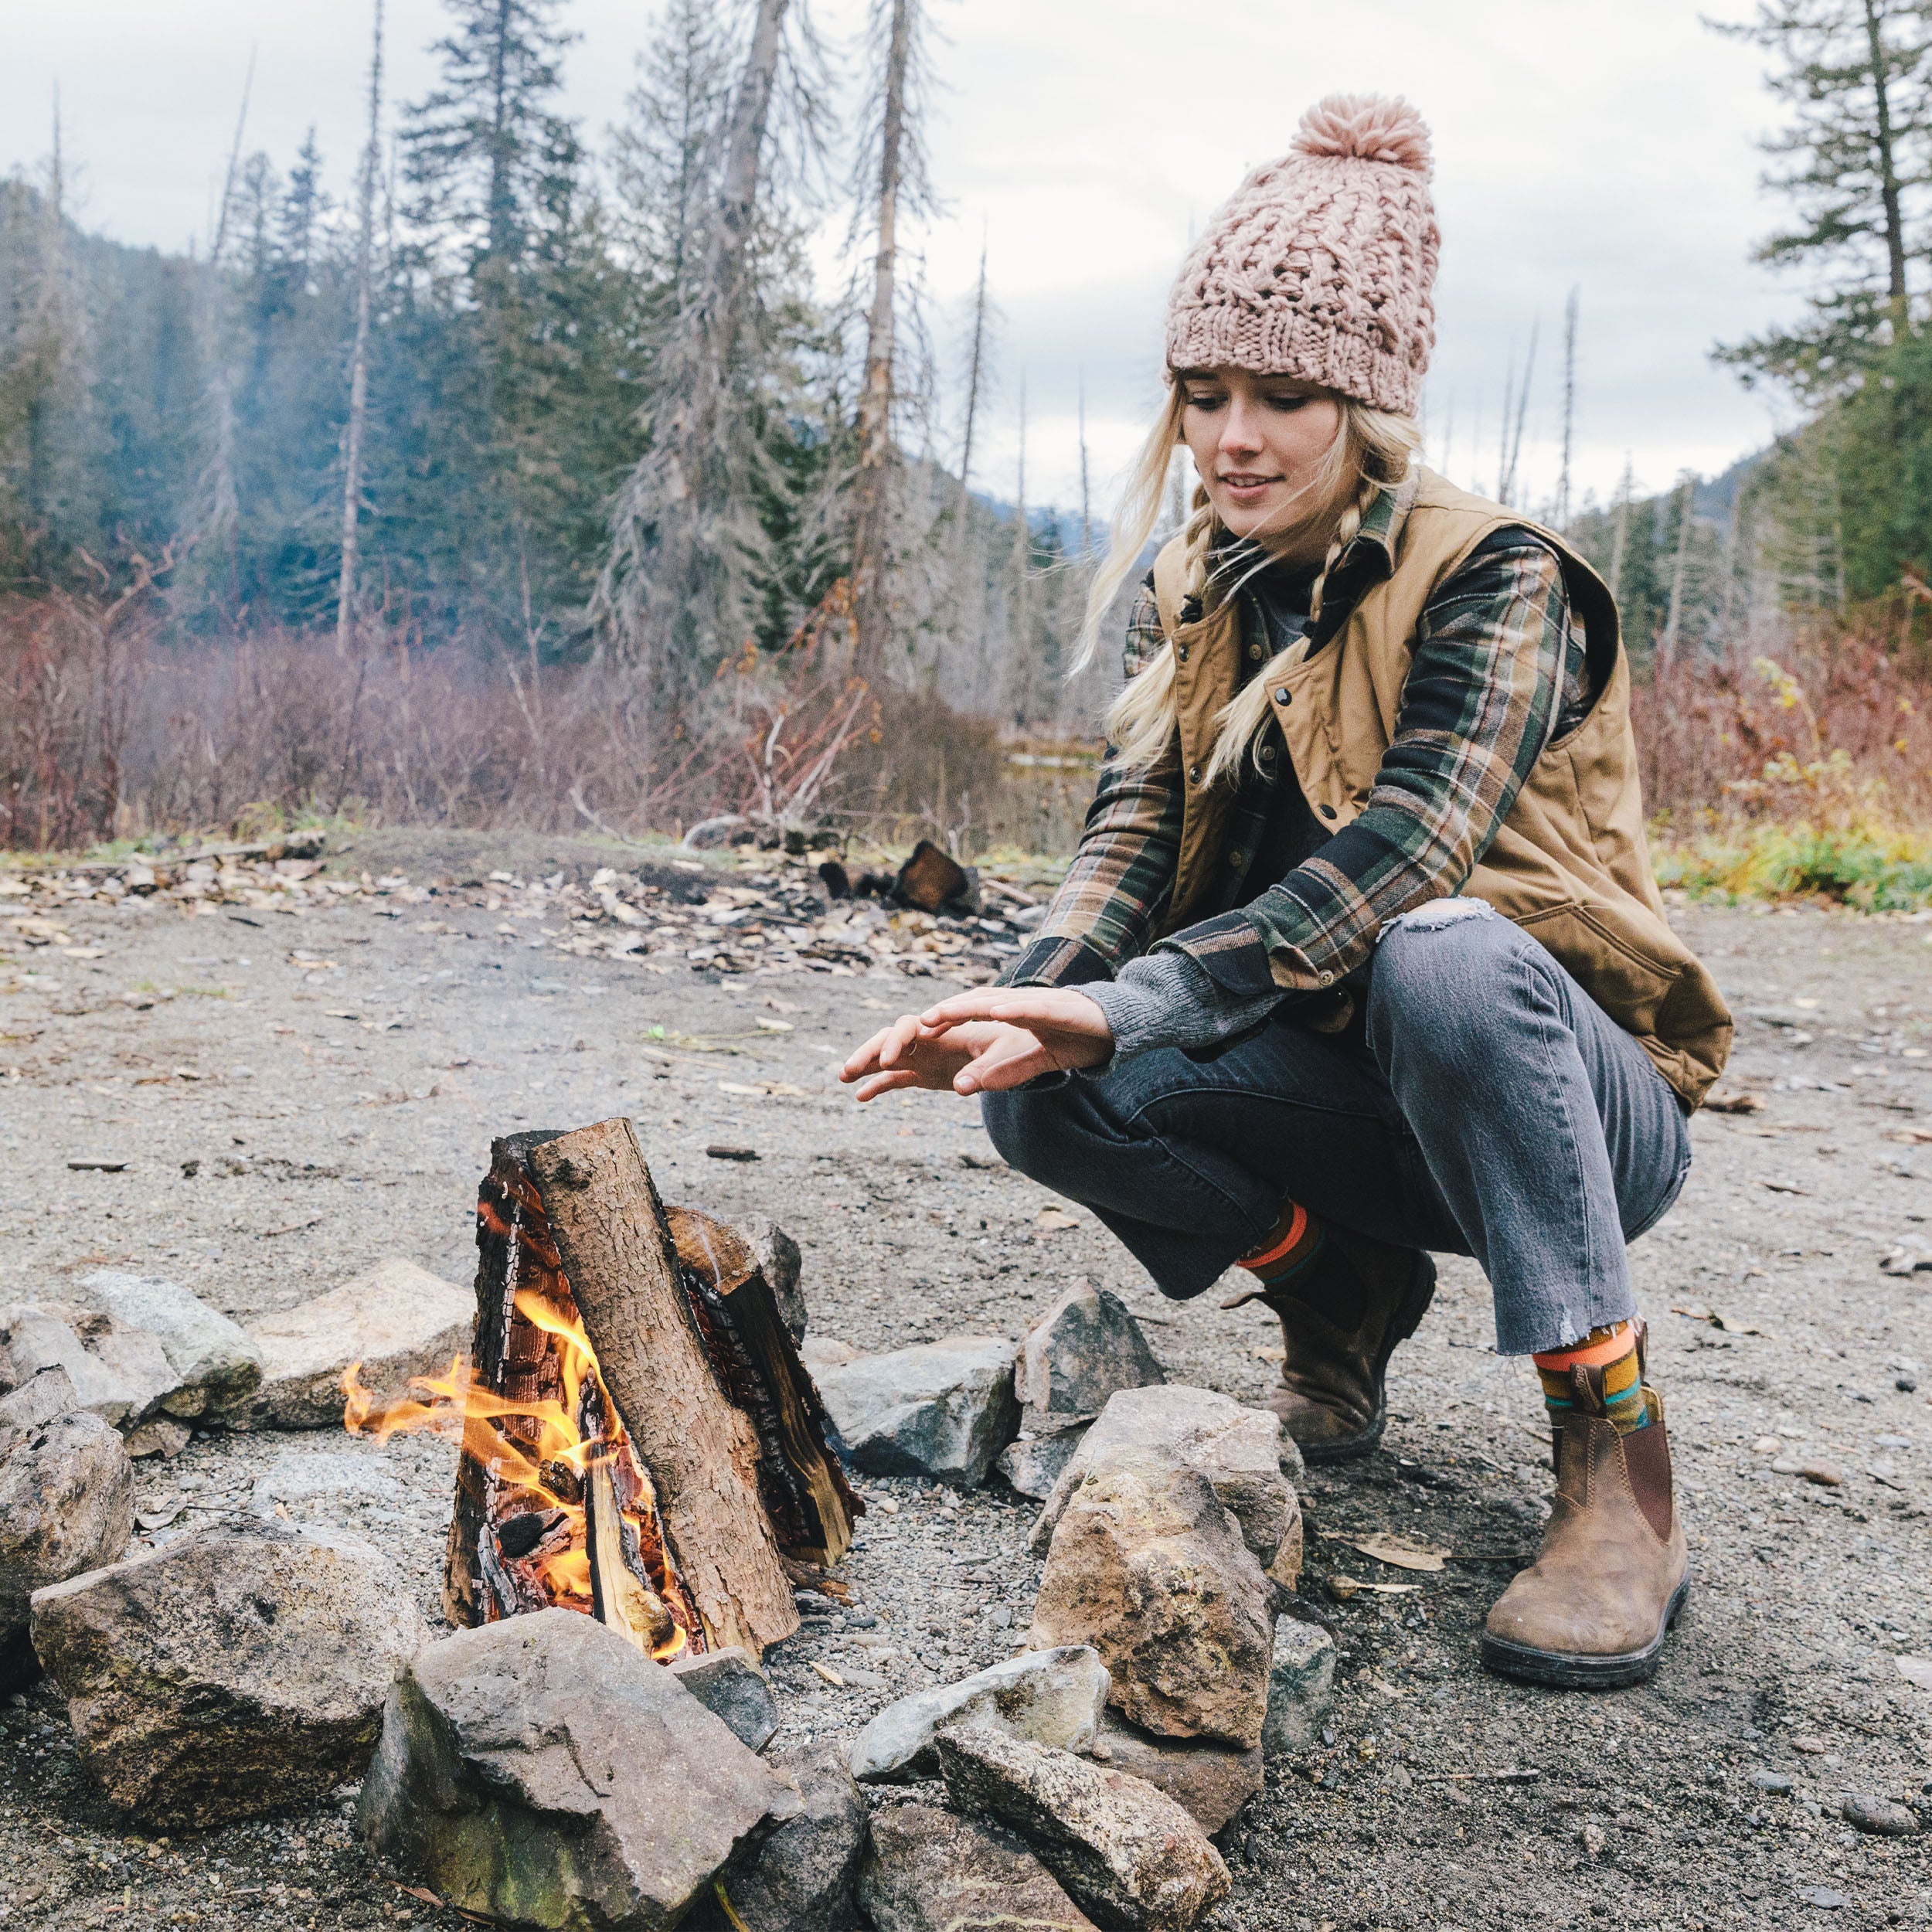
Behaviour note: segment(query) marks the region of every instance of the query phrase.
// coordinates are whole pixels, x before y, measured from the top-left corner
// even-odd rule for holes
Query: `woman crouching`
[[[1492,1668],[1547,1685],[1613,1686],[1648,1679],[1689,1586],[1660,1397],[1650,1385],[1624,1251],[1677,1198],[1691,1158],[1686,1117],[1723,1066],[1731,1026],[1716,985],[1666,923],[1648,861],[1625,661],[1610,594],[1562,539],[1421,468],[1414,414],[1433,338],[1437,243],[1425,127],[1404,102],[1337,97],[1305,117],[1290,154],[1248,179],[1184,264],[1166,318],[1170,396],[1128,491],[1088,606],[1086,647],[1151,538],[1172,447],[1185,444],[1199,479],[1186,529],[1159,552],[1128,622],[1125,686],[1108,715],[1109,750],[1077,855],[1032,944],[997,988],[950,999],[882,1031],[845,1065],[861,1100],[909,1086],[980,1094],[992,1140],[1012,1165],[1095,1212],[1170,1297],[1196,1296],[1236,1264],[1281,1323],[1286,1355],[1274,1406],[1311,1464],[1366,1455],[1383,1433],[1386,1364],[1429,1305],[1437,1251],[1474,1255],[1492,1284],[1498,1351],[1535,1359],[1553,1431],[1557,1489],[1539,1556],[1491,1611],[1481,1651]]]

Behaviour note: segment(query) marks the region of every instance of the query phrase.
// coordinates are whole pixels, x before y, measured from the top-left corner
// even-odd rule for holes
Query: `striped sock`
[[[1327,1242],[1325,1226],[1300,1205],[1291,1201],[1285,1204],[1274,1227],[1253,1250],[1239,1258],[1237,1264],[1256,1276],[1266,1287],[1283,1284],[1300,1273],[1318,1257]]]
[[[1636,1323],[1627,1321],[1594,1329],[1583,1341],[1567,1349],[1532,1355],[1552,1421],[1558,1421],[1576,1405],[1570,1370],[1578,1366],[1601,1369],[1606,1413],[1620,1434],[1627,1434],[1648,1427],[1651,1419],[1642,1380],[1638,1351],[1638,1330]]]

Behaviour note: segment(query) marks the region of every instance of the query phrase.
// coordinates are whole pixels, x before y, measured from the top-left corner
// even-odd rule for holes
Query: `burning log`
[[[563,1606],[591,1614],[655,1657],[738,1645],[755,1655],[798,1627],[786,1560],[831,1563],[845,1551],[859,1504],[825,1447],[825,1417],[757,1262],[742,1239],[706,1216],[662,1206],[630,1122],[617,1119],[576,1131],[527,1133],[497,1141],[478,1198],[477,1311],[469,1364],[412,1385],[428,1397],[376,1413],[349,1372],[345,1425],[382,1437],[400,1429],[427,1428],[460,1438],[462,1447],[445,1568],[444,1609],[451,1624],[474,1626],[534,1610]]]

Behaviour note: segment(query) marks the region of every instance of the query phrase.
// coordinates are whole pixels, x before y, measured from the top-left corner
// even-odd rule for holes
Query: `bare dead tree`
[[[961,556],[963,559],[970,504],[970,480],[988,327],[987,241],[983,229],[981,251],[975,299],[960,469],[960,485],[955,519]]]
[[[863,380],[858,412],[858,452],[852,562],[855,670],[863,678],[876,675],[885,657],[892,626],[888,563],[894,454],[892,431],[898,230],[906,127],[906,90],[918,0],[890,0],[889,31],[886,43],[883,110],[879,140],[875,250]]]
[[[1628,454],[1626,464],[1618,487],[1613,526],[1612,548],[1608,573],[1608,586],[1614,600],[1621,599],[1622,573],[1628,543],[1631,504],[1634,486],[1634,470]]]
[[[1570,513],[1571,474],[1575,406],[1576,351],[1580,295],[1579,287],[1573,285],[1566,303],[1561,462],[1554,519],[1560,530],[1567,524]]]
[[[363,450],[366,432],[372,250],[376,185],[381,166],[380,108],[383,56],[383,0],[375,0],[369,85],[368,134],[359,177],[355,323],[351,359],[349,408],[345,434],[344,488],[336,633],[337,650],[345,654],[349,645],[356,597]]]
[[[1078,427],[1080,505],[1081,556],[1083,561],[1091,555],[1091,517],[1088,448],[1085,425],[1083,369],[1079,378],[1078,400]]]
[[[1667,665],[1674,659],[1679,641],[1692,525],[1695,478],[1687,468],[1680,477],[1682,507],[1666,622],[1659,652],[1661,660]]]
[[[1022,375],[1019,395],[1019,441],[1012,573],[1012,625],[1009,670],[1009,687],[1013,722],[1024,725],[1030,712],[1035,692],[1035,672],[1030,591],[1030,541],[1026,498],[1027,402],[1025,378]]]
[[[252,84],[255,54],[251,49],[209,253],[201,318],[203,349],[208,367],[206,400],[209,422],[208,462],[202,478],[203,510],[196,534],[196,543],[213,552],[234,529],[240,514],[233,473],[235,414],[233,379],[227,355],[225,287],[222,277]]]
[[[663,689],[677,668],[665,659],[702,601],[699,580],[709,560],[711,529],[730,481],[722,433],[727,389],[744,319],[748,290],[747,259],[757,216],[768,132],[790,0],[757,0],[750,41],[729,114],[717,199],[696,276],[679,281],[675,312],[659,359],[658,379],[645,425],[651,444],[619,490],[612,509],[611,548],[592,598],[591,611],[626,656],[642,662],[656,652],[653,681]]]

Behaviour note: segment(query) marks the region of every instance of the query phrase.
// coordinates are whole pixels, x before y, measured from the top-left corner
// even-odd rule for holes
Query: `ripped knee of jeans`
[[[1430,932],[1474,920],[1498,919],[1501,917],[1488,902],[1478,899],[1451,896],[1439,899],[1400,915],[1382,928],[1381,938],[1396,930]]]

